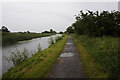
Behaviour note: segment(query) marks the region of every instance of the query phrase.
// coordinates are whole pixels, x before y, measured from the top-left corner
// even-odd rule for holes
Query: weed
[[[8,58],[4,56],[4,60],[8,61],[9,62],[13,62],[14,66],[16,65],[20,65],[22,62],[27,60],[29,55],[28,50],[24,48],[24,50],[25,51],[21,52],[20,51],[16,49],[16,52],[11,52],[11,56]]]
[[[40,42],[37,48],[38,48],[38,51],[36,52],[41,52],[42,50],[41,45],[40,47]]]
[[[53,38],[51,37],[50,36],[48,43],[51,45],[55,43]]]
[[[55,37],[55,42],[56,42],[62,39],[63,36],[59,36]]]

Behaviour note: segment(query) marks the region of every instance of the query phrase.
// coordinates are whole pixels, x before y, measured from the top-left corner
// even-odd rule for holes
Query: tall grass
[[[61,39],[66,35],[61,35],[63,36],[57,36],[54,38],[50,37],[48,43],[51,45],[59,41],[59,40],[63,40]]]
[[[97,38],[89,37],[85,35],[78,36],[78,34],[76,37],[78,42],[88,50],[90,55],[96,60],[96,62],[100,64],[103,69],[103,72],[108,73],[108,77],[113,78],[118,78],[120,76],[119,71],[120,73],[120,58],[119,60],[120,56],[119,52],[120,54],[119,44],[120,38],[108,37],[104,37],[106,36],[99,38],[101,37]]]
[[[63,36],[59,36],[55,37],[55,40],[56,42],[62,39]]]
[[[51,37],[50,36],[48,43],[51,45],[55,43],[54,39]]]
[[[13,62],[14,66],[17,65],[19,65],[23,62],[27,60],[28,60],[29,54],[27,49],[25,47],[23,52],[22,52],[17,49],[16,48],[16,52],[11,52],[11,56],[8,58],[4,56],[3,59],[9,62]]]
[[[49,36],[53,34],[47,34],[33,33],[3,33],[2,36],[2,44],[3,46],[15,43],[19,41],[27,40],[40,37]]]

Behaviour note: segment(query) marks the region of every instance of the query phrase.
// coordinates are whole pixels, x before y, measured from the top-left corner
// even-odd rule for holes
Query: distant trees
[[[50,33],[55,33],[57,32],[52,30],[54,29],[50,29]]]
[[[1,31],[4,32],[10,32],[7,27],[3,26],[2,25]]]
[[[74,27],[70,26],[71,27],[68,27],[66,31],[69,33],[74,33]]]
[[[50,29],[50,31],[45,31],[41,33],[55,33],[57,32],[52,30],[54,29]]]
[[[41,32],[44,33],[51,33],[48,31],[43,31],[45,32]]]
[[[52,28],[51,30],[50,28],[50,32],[53,32]]]
[[[88,34],[90,36],[94,36],[96,37],[105,35],[106,36],[120,36],[120,12],[116,11],[110,11],[112,12],[104,11],[100,13],[97,11],[95,12],[87,10],[87,12],[85,13],[83,13],[82,9],[79,14],[75,16],[76,20],[76,22],[71,25],[73,26],[76,33],[79,34]],[[69,31],[69,30],[72,28],[68,28],[68,33]]]
[[[30,33],[30,31],[27,31],[27,33]]]
[[[59,34],[63,34],[62,30],[61,32],[60,30]]]

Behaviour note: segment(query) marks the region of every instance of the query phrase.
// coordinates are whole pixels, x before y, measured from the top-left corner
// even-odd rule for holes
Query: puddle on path
[[[74,44],[72,43],[65,43],[68,44]]]
[[[59,56],[62,57],[71,57],[75,54],[69,53],[63,53]]]

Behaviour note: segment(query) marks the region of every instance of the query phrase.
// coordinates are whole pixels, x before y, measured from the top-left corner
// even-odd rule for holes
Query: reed
[[[43,33],[45,34],[37,33],[3,33],[2,36],[2,44],[3,46],[15,43],[19,41],[28,40],[35,38],[43,37],[52,35],[54,34],[47,34]]]

